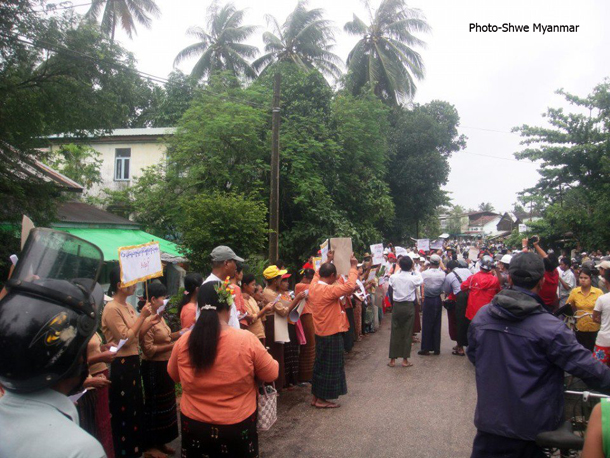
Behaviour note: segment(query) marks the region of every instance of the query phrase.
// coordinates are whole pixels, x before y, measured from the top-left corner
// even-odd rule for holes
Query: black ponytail
[[[196,272],[191,272],[186,275],[184,279],[184,285],[185,293],[183,297],[178,305],[177,310],[178,316],[180,316],[183,306],[189,303],[193,298],[196,293],[198,288],[203,284],[203,278],[201,274]]]
[[[118,290],[118,285],[121,281],[120,272],[120,267],[121,266],[117,265],[111,269],[109,274],[110,284],[108,290],[108,296],[113,297]]]
[[[203,371],[213,366],[216,357],[221,325],[218,313],[227,310],[231,310],[229,304],[220,301],[215,288],[222,283],[217,281],[205,283],[199,288],[198,299],[198,307],[200,311],[200,315],[195,324],[188,341],[190,362],[194,367],[196,372]],[[206,306],[210,306],[215,308],[206,308]]]

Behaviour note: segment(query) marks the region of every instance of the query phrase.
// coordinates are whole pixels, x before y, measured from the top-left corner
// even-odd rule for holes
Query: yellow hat
[[[285,270],[282,270],[278,269],[278,267],[274,265],[268,267],[263,271],[263,275],[265,279],[269,280],[285,274],[289,271]]]

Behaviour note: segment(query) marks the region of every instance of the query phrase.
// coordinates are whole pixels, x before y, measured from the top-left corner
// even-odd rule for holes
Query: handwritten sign
[[[163,275],[160,252],[160,247],[158,242],[152,242],[142,245],[123,247],[119,248],[119,261],[121,273],[121,280],[123,287],[129,286],[150,279],[160,277]]]
[[[329,250],[329,240],[326,240],[321,246],[320,244],[321,261],[322,263],[326,263]]]
[[[422,250],[426,252],[430,250],[430,243],[429,239],[418,239],[417,242],[417,247],[418,251],[421,251]]]
[[[370,248],[372,256],[372,265],[378,265],[382,264],[384,260],[383,255],[383,243],[379,243],[379,244],[370,245]]]
[[[398,246],[396,246],[395,249],[395,254],[398,256],[407,256],[408,254],[408,252],[406,248]]]

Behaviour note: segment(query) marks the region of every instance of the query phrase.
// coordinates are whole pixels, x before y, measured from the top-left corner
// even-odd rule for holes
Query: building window
[[[131,148],[121,148],[119,149],[115,149],[115,181],[129,181],[130,177],[130,166]]]

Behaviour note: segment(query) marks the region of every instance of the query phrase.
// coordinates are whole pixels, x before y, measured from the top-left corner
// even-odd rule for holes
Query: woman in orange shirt
[[[203,276],[195,271],[186,275],[184,279],[184,296],[181,302],[178,306],[178,315],[180,316],[181,326],[182,329],[189,329],[195,322],[197,302],[197,294],[203,282]]]
[[[188,331],[176,342],[168,364],[168,372],[174,381],[182,384],[183,393],[181,404],[182,458],[207,457],[258,457],[257,412],[257,379],[267,383],[277,379],[279,367],[255,335],[248,331],[229,327],[228,323],[233,299],[225,282],[208,282],[201,286],[198,296],[200,315],[192,331]]]

